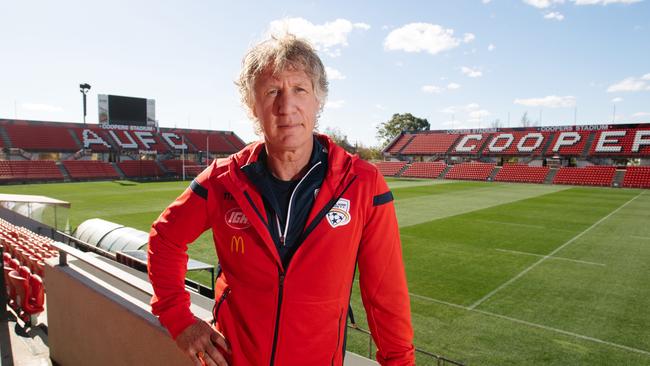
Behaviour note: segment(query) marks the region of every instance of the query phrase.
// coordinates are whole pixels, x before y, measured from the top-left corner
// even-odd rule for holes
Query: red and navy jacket
[[[327,152],[327,171],[305,225],[298,248],[287,265],[283,264],[271,234],[262,196],[241,168],[258,160],[263,143],[252,144],[228,158],[216,160],[169,206],[153,224],[149,242],[149,275],[155,294],[152,300],[152,310],[174,338],[196,320],[190,310],[190,298],[184,286],[187,258],[187,246],[206,230],[211,229],[221,269],[215,288],[215,316],[217,329],[224,334],[234,352],[226,358],[230,365],[342,365],[347,313],[356,264],[358,263],[360,287],[370,329],[377,347],[377,360],[383,365],[415,365],[409,297],[404,270],[397,222],[391,193],[382,177],[374,166],[344,151],[324,135],[316,135]]]

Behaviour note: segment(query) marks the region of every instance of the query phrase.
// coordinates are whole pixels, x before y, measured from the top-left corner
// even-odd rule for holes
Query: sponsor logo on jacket
[[[334,228],[345,225],[349,223],[351,219],[350,210],[350,200],[342,198],[337,201],[337,202],[327,214],[326,217],[330,225]]]
[[[233,229],[241,230],[250,227],[250,222],[239,207],[230,209],[226,212],[225,217],[225,221],[228,226]]]
[[[230,248],[231,252],[234,252],[244,254],[245,249],[243,237],[239,236],[232,236],[231,239]]]

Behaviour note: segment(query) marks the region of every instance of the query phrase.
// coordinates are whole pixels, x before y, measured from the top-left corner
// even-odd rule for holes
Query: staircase
[[[495,167],[489,176],[487,180],[490,181],[494,181],[498,173],[501,169],[503,167],[497,166],[495,166]]]
[[[122,180],[126,179],[126,177],[124,173],[115,162],[111,162],[113,163],[110,163],[118,174]]]
[[[560,168],[553,168],[549,170],[549,172],[544,181],[544,184],[552,184],[553,180],[557,173],[559,169]]]
[[[72,181],[72,180],[69,174],[61,162],[56,162],[55,164],[59,170],[62,174],[64,178],[64,182],[68,182]]]
[[[614,177],[612,186],[615,187],[622,187],[623,182],[626,171],[627,170],[617,169],[616,173]]]
[[[9,148],[10,148],[13,146],[9,137],[6,131],[3,127],[0,127],[0,137],[2,140],[3,146]]]
[[[77,135],[75,134],[73,130],[68,129],[68,131],[72,138],[78,146],[79,148],[84,149],[84,145],[83,144],[79,139]]]
[[[453,165],[448,165],[442,172],[438,178],[439,179],[444,179],[447,173],[451,170],[452,166]]]
[[[401,176],[411,165],[412,164],[407,164],[399,170],[395,175],[395,177],[401,177]]]
[[[588,156],[590,150],[594,140],[595,140],[596,132],[594,132],[592,131],[589,135],[583,151],[581,155],[583,158]]]

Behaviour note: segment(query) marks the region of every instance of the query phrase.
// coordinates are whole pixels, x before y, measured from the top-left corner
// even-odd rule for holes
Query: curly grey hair
[[[313,47],[306,40],[298,38],[294,35],[288,33],[281,36],[273,36],[269,39],[261,42],[250,49],[243,58],[240,74],[235,83],[239,89],[241,102],[245,107],[249,116],[255,123],[256,132],[260,135],[261,131],[260,121],[253,115],[253,108],[255,101],[254,90],[257,78],[270,67],[274,75],[286,70],[303,70],[311,79],[315,95],[320,104],[319,115],[322,110],[327,98],[329,85],[323,64]]]

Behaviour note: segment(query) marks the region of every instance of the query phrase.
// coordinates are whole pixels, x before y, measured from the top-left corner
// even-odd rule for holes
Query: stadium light
[[[86,123],[86,117],[87,113],[86,102],[86,96],[87,92],[91,89],[91,87],[88,83],[84,83],[79,85],[80,89],[81,94],[82,92],[83,98],[83,120],[84,126]]]

